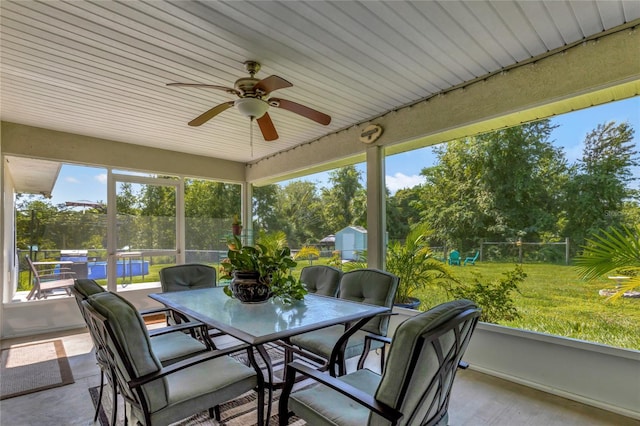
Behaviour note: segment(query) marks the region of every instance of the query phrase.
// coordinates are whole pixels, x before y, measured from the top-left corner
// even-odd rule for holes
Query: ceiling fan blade
[[[323,113],[295,102],[283,99],[275,98],[270,98],[268,101],[269,105],[278,108],[280,108],[296,113],[323,125],[328,125],[331,121],[331,117]]]
[[[190,126],[199,126],[203,124],[212,118],[231,107],[234,106],[234,101],[230,101],[218,105],[212,108],[194,119],[187,124]]]
[[[266,141],[272,141],[278,139],[278,135],[274,125],[268,113],[265,113],[263,116],[257,119],[258,124],[265,140]]]
[[[261,96],[267,95],[273,91],[284,88],[290,87],[294,86],[290,82],[280,77],[273,75],[261,80],[254,85],[254,91],[259,92]]]
[[[233,88],[222,86],[206,84],[192,83],[167,83],[166,86],[179,87],[194,87],[209,88],[213,89],[222,90],[232,94],[240,95],[240,92]]]

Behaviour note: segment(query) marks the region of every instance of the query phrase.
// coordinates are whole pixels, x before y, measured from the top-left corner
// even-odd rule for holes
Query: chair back
[[[119,390],[127,402],[136,405],[142,412],[154,412],[166,406],[167,402],[166,383],[164,377],[153,381],[134,389],[129,388],[130,381],[152,373],[158,372],[162,367],[161,362],[153,353],[149,337],[143,319],[133,305],[119,295],[109,292],[103,292],[92,295],[82,302],[87,313],[90,330],[99,341],[110,370],[110,375],[116,382]]]
[[[159,274],[162,290],[164,292],[182,291],[187,290],[203,288],[210,288],[216,286],[216,269],[210,266],[201,264],[182,264],[168,267],[161,269]]]
[[[340,281],[338,298],[392,308],[399,281],[399,277],[391,273],[385,271],[374,269],[358,269],[344,273]],[[389,320],[389,316],[375,317],[364,325],[361,330],[380,335],[386,336]]]
[[[81,302],[94,294],[105,292],[106,290],[92,279],[76,279],[73,286],[71,287],[71,291],[74,296],[83,317],[88,327],[89,325],[85,307]],[[96,356],[97,354],[98,343],[91,332],[91,328],[89,328],[90,334],[96,349]]]
[[[341,270],[330,266],[320,265],[308,266],[302,269],[300,277],[301,282],[305,285],[309,293],[313,293],[327,296],[336,297],[337,295],[340,281],[343,274]]]
[[[74,283],[73,289],[84,299],[92,295],[97,293],[101,293],[106,291],[102,286],[92,279],[76,279]]]
[[[445,303],[409,319],[399,325],[394,335],[383,376],[375,394],[377,400],[397,409],[404,414],[398,425],[435,425],[442,421],[446,422],[450,393],[458,365],[465,351],[480,316],[480,309],[471,301],[462,299]],[[379,424],[375,414],[371,414],[369,424]]]
[[[449,257],[449,261],[453,263],[454,262],[459,262],[460,259],[460,255],[458,251],[454,250],[452,252],[451,250]]]

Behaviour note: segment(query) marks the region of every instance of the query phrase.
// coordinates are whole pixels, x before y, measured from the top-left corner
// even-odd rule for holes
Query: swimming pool
[[[146,275],[149,273],[149,262],[140,260],[122,260],[117,262],[117,277],[124,277]],[[98,261],[96,262],[89,262],[87,265],[88,269],[88,273],[87,277],[90,279],[104,279],[107,275],[107,261]]]

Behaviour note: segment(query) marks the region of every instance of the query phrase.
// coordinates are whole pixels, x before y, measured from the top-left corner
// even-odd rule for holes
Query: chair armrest
[[[190,330],[198,328],[206,327],[206,325],[200,322],[192,322],[188,323],[184,323],[155,329],[147,330],[150,337],[171,333],[181,331]]]
[[[150,374],[133,379],[128,382],[128,386],[133,389],[176,372],[207,361],[213,359],[228,355],[241,350],[245,350],[250,348],[250,344],[243,344],[221,349],[214,350],[204,353],[200,353],[192,357],[164,367],[158,371]]]
[[[286,366],[287,370],[291,369],[315,380],[348,397],[354,401],[365,407],[395,424],[403,415],[403,414],[392,407],[378,401],[372,396],[336,378],[294,361]],[[291,372],[286,372],[284,377],[290,377]]]
[[[159,307],[155,308],[151,308],[140,310],[139,312],[141,316],[151,315],[156,314],[169,312],[172,309],[165,307]]]
[[[391,344],[392,340],[392,338],[385,336],[370,333],[366,335],[365,334],[365,339],[374,340],[384,343],[389,344]]]

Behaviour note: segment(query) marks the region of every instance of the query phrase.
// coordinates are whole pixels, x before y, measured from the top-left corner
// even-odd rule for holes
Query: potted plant
[[[395,305],[415,309],[420,305],[420,300],[415,297],[415,293],[438,280],[456,281],[450,273],[448,266],[436,259],[427,242],[427,238],[431,232],[426,225],[419,225],[410,231],[404,244],[397,241],[390,243],[387,251],[386,270],[396,275],[400,278],[395,300]]]
[[[222,279],[231,279],[230,285],[225,288],[225,294],[238,299],[244,303],[261,303],[273,296],[281,298],[285,303],[290,303],[294,300],[301,300],[307,292],[302,283],[291,275],[291,270],[298,264],[292,259],[289,247],[269,245],[257,243],[253,245],[243,245],[239,237],[234,235],[228,240],[228,258],[221,263],[223,270]]]
[[[242,230],[242,225],[240,221],[239,217],[237,214],[233,216],[232,227],[232,235],[237,236],[241,234]]]

